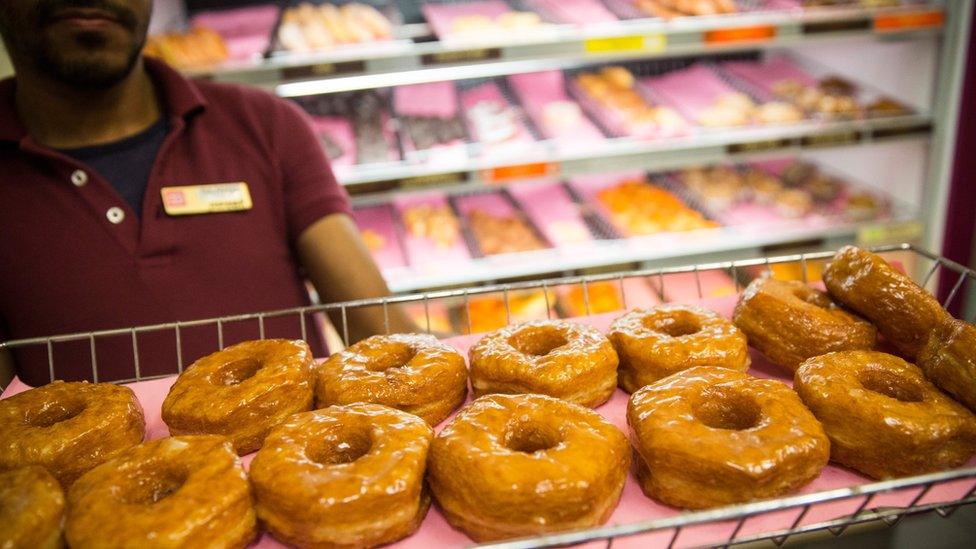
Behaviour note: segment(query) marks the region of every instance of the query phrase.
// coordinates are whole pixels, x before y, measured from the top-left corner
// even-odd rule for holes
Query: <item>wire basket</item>
[[[630,523],[491,544],[490,547],[519,548],[568,546],[601,541],[607,547],[630,536],[654,534],[662,546],[688,545],[680,539],[683,532],[708,525],[726,525],[728,534],[712,544],[724,546],[769,539],[779,546],[796,534],[825,530],[837,537],[852,525],[881,520],[891,527],[907,515],[932,512],[946,518],[961,506],[976,502],[976,466],[911,477],[859,485]],[[549,290],[560,286],[577,285],[582,287],[586,313],[590,314],[589,286],[598,283],[618,283],[622,298],[621,309],[628,309],[625,281],[636,278],[649,280],[663,294],[670,275],[694,276],[699,298],[703,298],[701,275],[710,271],[726,272],[739,290],[744,281],[744,275],[785,265],[799,266],[800,279],[806,282],[810,266],[827,262],[834,252],[824,251],[722,262],[558,278],[308,306],[289,309],[198,320],[15,340],[0,343],[0,349],[17,350],[27,348],[46,349],[52,382],[54,378],[56,354],[52,352],[53,345],[62,342],[88,342],[91,349],[92,378],[97,381],[99,366],[95,346],[96,339],[108,337],[130,337],[132,342],[134,377],[116,382],[144,381],[182,372],[181,331],[191,327],[210,327],[218,333],[218,347],[223,347],[223,328],[230,323],[251,320],[258,322],[261,338],[265,338],[265,323],[272,318],[299,317],[303,338],[309,333],[308,316],[329,311],[339,318],[343,338],[348,341],[347,312],[364,307],[382,307],[387,314],[390,306],[401,304],[421,305],[426,312],[437,301],[459,300],[467,310],[471,297],[489,294],[501,294],[505,300],[506,314],[510,316],[508,297],[516,292],[541,289],[548,302]],[[936,275],[955,281],[942,304],[948,308],[959,296],[964,284],[976,282],[976,271],[909,244],[872,247],[875,253],[898,252],[915,263],[911,269],[922,286],[928,286]],[[178,358],[169,374],[144,376],[139,367],[139,336],[150,333],[171,334]],[[854,510],[840,517],[806,521],[807,517],[818,517],[817,509],[844,501]],[[793,513],[789,526],[769,530],[754,523],[782,513]],[[885,495],[893,492],[904,495],[906,504],[885,505]],[[958,495],[948,500],[930,497],[935,488],[949,490]],[[553,314],[547,302],[545,316]],[[430,333],[431,323],[428,314],[426,328]]]

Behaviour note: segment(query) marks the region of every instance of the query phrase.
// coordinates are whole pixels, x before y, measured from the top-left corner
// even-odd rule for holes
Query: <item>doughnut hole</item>
[[[562,443],[562,437],[557,428],[550,424],[528,419],[521,420],[511,423],[506,430],[504,437],[504,446],[512,451],[530,454],[551,449]]]
[[[924,400],[923,389],[915,382],[891,371],[867,368],[861,371],[858,376],[859,381],[864,389],[904,402],[920,402]]]
[[[237,385],[253,377],[261,369],[262,365],[258,360],[248,357],[226,363],[217,370],[213,375],[211,379],[214,385],[225,386],[230,386]]]
[[[73,418],[80,414],[85,410],[86,406],[83,400],[79,398],[64,399],[60,402],[50,402],[28,411],[25,417],[25,423],[31,426],[41,428],[46,428],[68,420]]]
[[[518,331],[510,336],[508,342],[515,350],[522,354],[534,356],[545,356],[569,342],[561,330],[553,326],[528,326]]]
[[[693,414],[701,423],[711,428],[740,431],[750,429],[757,426],[761,418],[761,408],[751,396],[729,387],[721,386],[713,386],[703,391],[699,399],[693,405]]]
[[[364,429],[350,429],[328,434],[321,438],[317,438],[311,441],[307,451],[308,458],[316,463],[327,466],[350,464],[365,456],[372,449],[373,441],[370,432],[364,425]]]
[[[808,287],[804,286],[796,288],[793,292],[793,295],[802,301],[823,309],[830,309],[834,307],[834,304],[827,295],[816,291]]]
[[[367,362],[366,366],[370,371],[381,372],[393,368],[399,368],[404,366],[414,358],[417,353],[416,349],[406,343],[398,342],[392,342],[382,352],[370,357],[372,359]]]
[[[188,479],[188,472],[177,467],[165,467],[151,469],[147,468],[141,469],[133,474],[128,480],[128,489],[122,491],[121,497],[124,502],[133,505],[152,505],[165,499],[180,489]]]
[[[644,327],[652,331],[665,334],[671,337],[679,337],[691,335],[698,333],[702,328],[701,324],[692,312],[681,310],[669,311],[662,315],[651,315],[646,317],[641,321]]]

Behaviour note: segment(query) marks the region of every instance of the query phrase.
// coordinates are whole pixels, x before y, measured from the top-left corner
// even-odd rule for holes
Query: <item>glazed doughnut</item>
[[[858,313],[874,324],[882,335],[906,358],[914,359],[933,328],[948,316],[935,298],[908,277],[895,270],[881,257],[853,246],[847,246],[838,251],[823,273],[823,279],[830,294],[844,305]]]
[[[774,363],[792,373],[805,359],[835,351],[873,349],[877,338],[876,328],[866,321],[846,311],[833,302],[827,294],[812,288],[798,281],[782,281],[769,278],[761,278],[753,281],[742,294],[736,306],[733,318],[736,326],[746,334],[749,344],[761,352]]]
[[[623,433],[597,413],[576,404],[538,394],[512,395],[497,394],[481,397],[461,410],[434,440],[429,461],[428,481],[447,521],[478,542],[534,535],[600,525],[608,519],[619,499],[630,463],[630,449]]]
[[[245,547],[256,535],[256,523],[247,476],[228,439],[214,434],[163,438],[134,447],[83,475],[68,491],[69,508],[65,531],[68,544],[74,549],[105,547]]]
[[[589,407],[596,407],[606,402],[614,391],[617,380],[617,356],[610,342],[596,328],[563,321],[539,320],[506,327],[485,336],[470,349],[470,376],[475,397],[493,393],[538,393],[558,398]]]
[[[294,413],[311,410],[313,402],[312,352],[303,340],[272,339],[245,342],[227,348],[197,360],[181,374],[171,388],[162,405],[162,418],[173,435],[196,434],[220,434],[228,437],[239,455],[251,453],[259,448],[270,429]]]
[[[429,507],[430,499],[423,482],[427,456],[434,431],[422,420],[406,412],[376,404],[357,403],[297,414],[271,432],[250,466],[250,478],[255,490],[258,517],[279,540],[301,547],[369,547],[389,543],[408,536],[418,528]]]
[[[433,336],[420,334],[395,334],[372,336],[330,356],[316,371],[316,400],[318,408],[360,402],[383,404],[419,416],[432,426],[439,423],[464,402],[467,395],[467,369],[462,355]]]
[[[947,469],[964,464],[976,451],[976,417],[964,407],[947,397],[926,379],[918,367],[892,355],[871,351],[842,351],[808,359],[796,370],[794,387],[806,405],[821,422],[831,442],[831,459],[876,479],[914,475]]]
[[[41,466],[31,465],[0,473],[0,548],[9,549],[56,549],[62,546],[61,541],[65,507],[65,501],[62,489],[57,480]]]
[[[972,411],[976,412],[976,327],[963,321],[949,318],[933,330],[918,357],[918,365],[923,371],[926,377]]]
[[[701,366],[679,372],[640,389],[631,396],[627,412],[637,464],[638,480],[646,496],[676,507],[700,509],[780,496],[795,491],[817,477],[829,459],[829,442],[820,424],[788,386],[778,381],[754,378],[743,372],[721,368]]]
[[[69,486],[84,472],[142,441],[145,429],[143,412],[132,390],[126,387],[106,383],[70,382],[56,381],[0,401],[0,470],[34,464],[44,466],[65,487]]]
[[[688,305],[667,304],[644,310],[634,310],[616,319],[610,327],[609,337],[620,358],[619,379],[621,388],[631,393],[644,386],[682,370],[696,366],[717,366],[740,371],[748,370],[750,363],[746,336],[730,321],[707,309]]]

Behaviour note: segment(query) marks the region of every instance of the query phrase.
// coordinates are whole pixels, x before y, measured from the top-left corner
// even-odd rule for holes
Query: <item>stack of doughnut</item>
[[[607,335],[575,321],[532,321],[485,334],[469,351],[470,375],[462,354],[429,335],[403,334],[370,337],[316,364],[303,341],[266,340],[241,343],[197,360],[176,379],[161,409],[172,436],[143,443],[144,415],[130,388],[108,384],[55,382],[0,401],[0,547],[58,547],[64,538],[71,547],[201,545],[244,548],[256,538],[259,524],[281,541],[299,546],[368,547],[394,542],[415,532],[434,501],[450,524],[480,542],[599,526],[615,511],[633,458],[638,483],[647,496],[675,508],[701,509],[781,496],[796,491],[819,476],[829,460],[879,480],[958,467],[976,452],[976,327],[950,317],[932,296],[874,254],[850,246],[839,251],[824,271],[826,293],[801,283],[758,278],[744,290],[731,321],[698,306],[668,305],[629,312],[614,320]],[[594,409],[606,403],[618,385],[630,395],[626,416],[631,439]],[[793,378],[793,388],[781,381],[750,376],[749,345]],[[238,456],[258,451],[247,473]],[[469,376],[475,400],[450,417],[467,399]]]

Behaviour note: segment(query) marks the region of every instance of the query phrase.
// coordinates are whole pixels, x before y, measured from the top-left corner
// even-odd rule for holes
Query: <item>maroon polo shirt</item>
[[[15,112],[13,78],[0,82],[0,341],[180,321],[288,308],[310,303],[294,248],[297,237],[314,222],[333,213],[349,213],[348,197],[335,180],[322,149],[300,108],[264,92],[239,86],[187,80],[166,65],[149,59],[144,63],[155,84],[170,128],[152,168],[139,217],[108,182],[87,166],[31,139]],[[249,211],[169,216],[162,205],[161,188],[245,181],[254,205]],[[177,372],[177,345],[175,331],[139,335],[137,342],[141,376]],[[135,377],[132,338],[126,335],[96,339],[96,354],[100,381]],[[92,379],[90,343],[86,341],[53,345],[56,379]],[[13,351],[18,376],[28,384],[45,384],[49,379],[47,347],[41,346]],[[182,361],[184,365],[217,349],[218,337],[215,326],[181,330]],[[300,318],[266,319],[265,336],[300,338]],[[223,345],[259,336],[257,321],[224,325]],[[326,351],[309,318],[310,342],[319,354]]]

